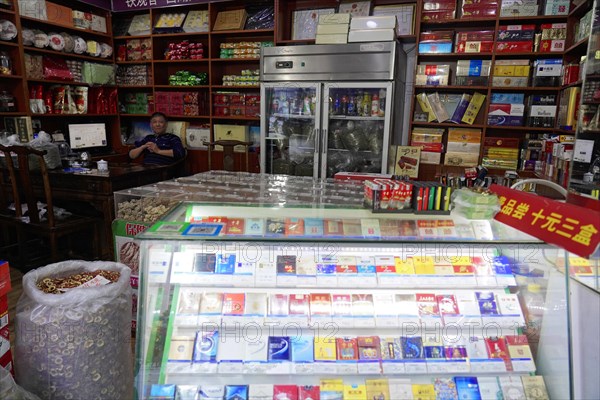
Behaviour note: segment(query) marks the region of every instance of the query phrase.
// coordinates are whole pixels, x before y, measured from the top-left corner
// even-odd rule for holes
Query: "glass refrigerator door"
[[[262,137],[261,170],[267,173],[317,177],[318,171],[319,142],[321,85],[317,83],[263,83],[261,87],[261,98],[265,100],[261,102],[261,133]]]
[[[333,177],[335,173],[342,171],[347,172],[364,172],[387,173],[387,164],[393,100],[391,82],[381,82],[377,83],[332,83],[324,85],[324,108],[321,177]]]

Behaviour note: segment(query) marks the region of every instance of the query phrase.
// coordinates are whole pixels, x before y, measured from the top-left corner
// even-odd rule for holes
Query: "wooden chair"
[[[212,170],[212,153],[215,146],[222,146],[223,151],[218,152],[223,154],[223,170],[228,171],[242,171],[249,172],[249,148],[254,143],[235,140],[219,140],[212,142],[202,142],[208,149],[208,166],[209,170]],[[236,158],[234,150],[236,146],[244,146],[245,162],[245,169],[241,165],[236,168],[235,163]]]
[[[20,268],[25,268],[42,265],[43,262],[55,262],[68,259],[75,249],[71,240],[75,234],[89,242],[93,259],[99,255],[99,225],[100,219],[91,217],[74,215],[64,216],[57,216],[54,211],[52,193],[47,167],[43,156],[47,153],[24,146],[0,146],[0,151],[4,156],[0,163],[0,192],[2,196],[0,203],[0,222],[4,235],[2,248],[7,250],[18,249],[18,264]],[[38,201],[47,204],[45,216],[41,217],[38,211]],[[49,257],[47,250],[41,254],[35,254],[47,244],[49,248]],[[42,188],[35,190],[32,184],[36,183],[41,179]],[[7,205],[14,202],[14,210],[9,210]],[[7,231],[14,235],[7,241]],[[68,244],[67,249],[61,249],[62,244]],[[39,239],[34,242],[29,242],[33,238]],[[63,242],[63,238],[69,239]]]

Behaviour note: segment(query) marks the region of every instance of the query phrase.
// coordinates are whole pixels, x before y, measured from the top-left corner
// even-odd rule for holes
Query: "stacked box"
[[[508,25],[500,26],[498,30],[496,46],[495,47],[495,51],[500,53],[523,52],[532,52],[535,35],[536,26],[532,24],[530,25]]]
[[[455,85],[474,86],[487,86],[489,82],[489,78],[491,66],[491,60],[458,60],[456,65],[455,80]]]
[[[575,131],[577,127],[577,111],[579,107],[581,88],[577,86],[567,88],[561,92],[559,109],[558,112],[558,128],[565,130]]]
[[[484,140],[484,153],[482,161],[482,166],[489,168],[509,169],[516,170],[518,165],[519,149],[519,138],[509,138],[487,137]]]
[[[435,21],[441,21],[454,19],[456,14],[456,0],[426,0],[423,2],[422,17],[422,21],[426,22]]]
[[[562,59],[542,59],[534,61],[532,81],[532,86],[537,87],[551,87],[560,86],[561,84],[563,72],[563,63]]]
[[[443,54],[452,53],[453,49],[453,41],[454,31],[429,31],[429,32],[420,32],[420,41],[418,51],[422,54]]]
[[[151,96],[147,93],[126,93],[124,99],[125,109],[127,114],[147,114],[151,112],[149,107]]]
[[[150,75],[151,70],[150,65],[118,65],[116,73],[116,84],[120,86],[143,86],[148,85],[151,80]]]
[[[460,16],[462,19],[471,18],[493,18],[497,15],[498,4],[497,0],[462,0],[462,3],[460,11]]]
[[[455,52],[460,53],[469,53],[492,52],[494,41],[494,31],[461,31],[456,33],[456,41]]]
[[[556,120],[557,108],[557,94],[533,94],[529,96],[528,113],[526,124],[528,126],[533,127],[554,128]]]
[[[528,86],[530,69],[529,60],[514,60],[496,60],[493,71],[492,85],[498,87],[524,87]]]
[[[155,92],[155,107],[157,112],[161,112],[173,116],[180,116],[184,115],[189,116],[193,116],[200,115],[200,110],[199,101],[200,96],[198,92]]]
[[[565,45],[567,33],[567,23],[555,23],[551,24],[541,24],[541,40],[537,51],[542,52],[563,52],[565,49]]]
[[[541,160],[542,152],[544,145],[544,140],[538,139],[532,139],[526,136],[526,140],[525,140],[521,149],[520,156],[521,163],[520,168],[522,170],[537,171],[541,171]]]
[[[575,27],[574,44],[588,37],[590,34],[592,26],[593,14],[592,10],[590,10],[581,18],[578,24],[576,23]]]
[[[501,126],[522,126],[524,121],[524,93],[492,93],[488,114],[488,125]]]
[[[450,65],[426,64],[421,64],[417,66],[417,72],[415,78],[415,85],[441,86],[447,86],[449,83]]]
[[[330,14],[320,15],[318,22],[315,41],[316,44],[344,44],[348,42],[348,34],[350,23],[350,13],[342,13],[340,14]]]
[[[539,5],[537,0],[502,0],[500,14],[501,17],[515,17],[536,16],[538,15]]]
[[[478,166],[481,137],[482,132],[478,129],[462,128],[449,128],[446,150],[444,161],[445,165],[469,167],[473,167]]]
[[[383,15],[381,16],[359,17],[353,17],[350,24],[350,31],[348,37],[348,42],[367,42],[388,41],[392,41],[396,39],[396,17],[392,15]]]
[[[546,0],[543,9],[543,15],[568,15],[569,12],[570,2],[569,0]]]
[[[422,149],[421,154],[420,163],[425,164],[439,164],[441,161],[441,155],[443,151],[443,139],[444,129],[432,128],[414,127],[411,136],[411,146],[416,146]]]

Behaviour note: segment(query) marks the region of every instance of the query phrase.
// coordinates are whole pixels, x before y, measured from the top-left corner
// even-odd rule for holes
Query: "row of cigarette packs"
[[[155,384],[151,386],[150,400],[317,400],[412,400],[416,399],[477,400],[491,400],[516,398],[527,400],[545,400],[549,398],[543,376],[509,375],[507,376],[472,376],[436,377],[422,381],[405,378],[387,379],[367,379],[358,383],[350,383],[340,379],[321,379],[317,385],[262,384],[226,385],[191,385]]]

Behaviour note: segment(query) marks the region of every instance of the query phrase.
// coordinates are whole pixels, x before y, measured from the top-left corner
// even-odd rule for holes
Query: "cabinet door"
[[[319,141],[321,112],[321,87],[319,83],[293,83],[263,84],[261,91],[261,98],[265,100],[261,102],[261,146],[264,150],[261,155],[261,169],[267,173],[284,174],[300,176],[317,176],[318,172]]]
[[[324,113],[323,124],[321,177],[332,177],[339,171],[385,173],[387,168],[387,163],[390,132],[390,122],[393,102],[392,95],[392,83],[388,82],[379,83],[337,83],[325,84],[324,91]]]

